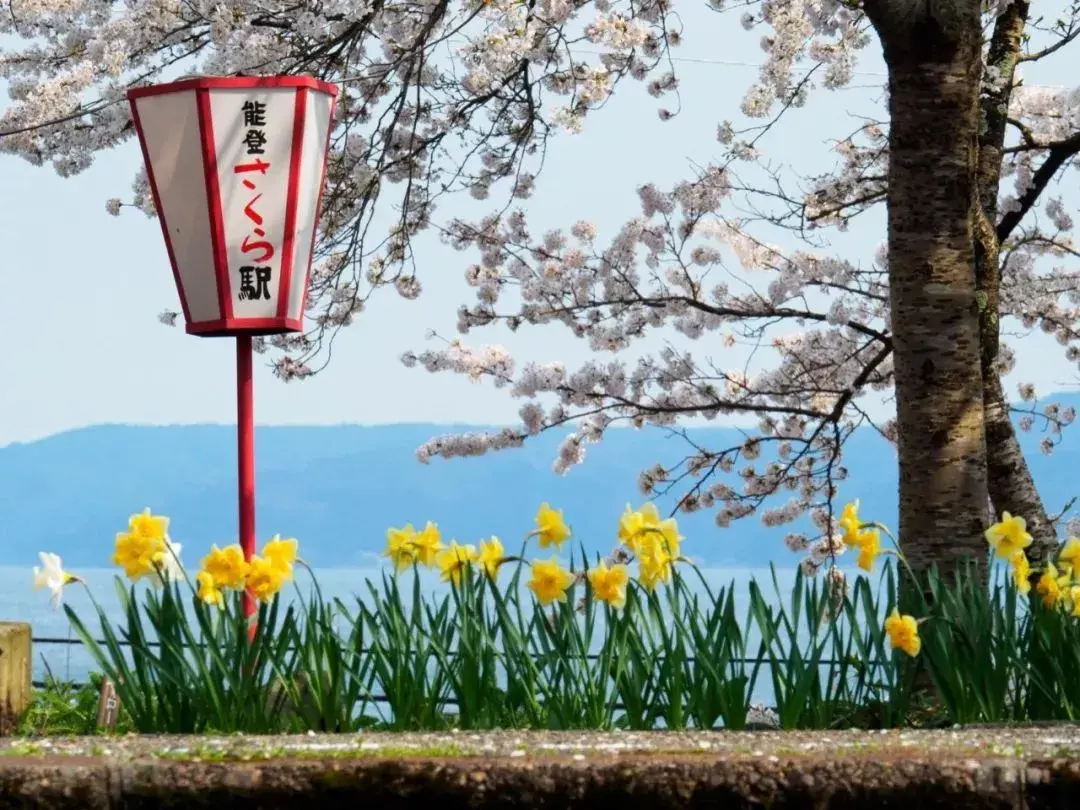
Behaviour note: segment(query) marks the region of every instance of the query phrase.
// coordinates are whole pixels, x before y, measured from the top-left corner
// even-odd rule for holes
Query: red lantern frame
[[[201,77],[128,90],[128,97],[147,172],[151,193],[161,226],[188,333],[204,337],[279,334],[303,330],[302,319],[306,303],[306,284],[303,290],[299,317],[288,318],[289,285],[297,268],[293,266],[293,245],[303,138],[308,95],[311,90],[331,96],[331,124],[327,128],[315,212],[316,222],[321,208],[334,105],[338,90],[333,84],[307,76],[272,76],[268,77]],[[222,198],[218,175],[213,122],[210,109],[210,93],[215,90],[287,89],[296,89],[291,142],[289,176],[286,195],[284,232],[277,315],[272,318],[240,318],[234,317],[222,216]],[[216,320],[192,322],[187,293],[180,273],[137,103],[139,98],[195,91],[202,145],[204,180],[210,217],[218,301],[220,317]],[[315,243],[313,237],[304,273],[309,271]]]

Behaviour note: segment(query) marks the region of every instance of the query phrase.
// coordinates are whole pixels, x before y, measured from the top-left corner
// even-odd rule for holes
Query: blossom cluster
[[[12,101],[0,115],[0,149],[69,177],[88,168],[98,154],[131,139],[135,133],[124,92],[130,87],[196,75],[263,75],[308,73],[338,84],[340,91],[333,127],[308,306],[313,334],[275,336],[266,342],[280,352],[275,369],[286,380],[314,374],[311,361],[333,332],[355,321],[375,288],[386,287],[412,299],[422,290],[411,261],[411,240],[431,226],[440,197],[463,192],[482,200],[496,183],[510,184],[514,195],[525,198],[541,165],[546,141],[561,129],[578,132],[624,78],[648,83],[654,96],[676,91],[677,83],[666,69],[668,49],[680,39],[666,0],[604,0],[593,5],[557,0],[526,4],[511,0],[462,0],[452,3],[344,0],[298,5],[280,0],[194,1],[132,0],[119,7],[103,0],[22,2],[0,18],[0,74]],[[156,216],[145,170],[138,172],[126,197],[112,192],[105,208],[115,216],[128,206]]]
[[[681,558],[682,535],[674,518],[662,518],[654,503],[648,503],[637,510],[627,507],[619,522],[618,535],[621,545],[607,558],[578,575],[562,565],[556,557],[529,562],[531,577],[526,584],[541,605],[567,601],[569,589],[580,580],[587,581],[596,599],[620,610],[625,604],[627,588],[631,580],[627,564],[636,560],[638,565],[637,582],[648,591],[671,581],[675,565]],[[476,567],[494,583],[502,564],[514,561],[525,562],[522,558],[508,555],[498,536],[481,541],[479,547],[454,541],[444,545],[436,523],[428,522],[419,532],[411,523],[399,528],[388,528],[385,553],[398,573],[415,566],[437,567],[443,580],[459,587],[467,572]],[[562,513],[544,502],[534,516],[534,527],[525,540],[535,538],[541,549],[554,548],[557,553],[573,534]]]
[[[134,583],[148,576],[158,584],[180,578],[181,566],[179,556],[182,546],[173,543],[168,535],[169,518],[152,514],[147,507],[143,512],[130,517],[127,531],[116,533],[112,562],[123,569],[126,576]]]
[[[1033,570],[1025,551],[1034,542],[1024,518],[1004,512],[999,520],[985,530],[985,538],[994,555],[1008,563],[1016,593],[1028,595],[1033,587],[1045,609],[1062,611],[1080,618],[1080,538],[1070,537],[1057,552],[1055,559],[1046,561],[1041,570]],[[819,554],[827,554],[834,559],[849,546],[859,548],[859,567],[871,572],[876,558],[884,553],[893,553],[903,562],[903,557],[898,550],[882,551],[878,524],[863,524],[858,515],[858,501],[845,506],[838,524],[839,532],[830,538],[831,548],[815,551]],[[893,647],[913,656],[918,655],[921,645],[918,628],[925,619],[916,620],[913,616],[901,614],[895,609],[884,625]],[[823,561],[815,563],[813,555],[804,562],[804,569],[814,573]],[[835,566],[830,569],[830,574],[840,571]],[[842,587],[842,574],[838,576]]]
[[[455,222],[448,237],[455,248],[477,247],[483,264],[468,267],[465,280],[476,290],[477,303],[458,312],[462,333],[499,321],[514,330],[524,325],[563,324],[598,352],[617,354],[611,360],[592,359],[574,370],[559,362],[517,364],[503,345],[470,346],[460,337],[439,348],[403,356],[404,365],[486,379],[523,401],[520,428],[436,437],[417,450],[420,459],[474,455],[518,445],[538,432],[576,424],[562,442],[552,468],[562,474],[584,460],[588,444],[600,441],[609,427],[618,423],[669,426],[694,415],[711,419],[739,411],[757,413],[760,429],[735,446],[698,449],[677,468],[641,474],[641,490],[646,495],[665,492],[677,481],[693,481],[679,504],[686,511],[713,507],[721,527],[758,510],[769,525],[788,523],[827,500],[845,472],[838,460],[842,441],[866,418],[858,398],[891,385],[892,369],[884,274],[811,253],[788,251],[758,239],[739,224],[721,217],[721,206],[732,194],[731,175],[721,166],[709,166],[694,180],[664,191],[649,185],[640,190],[641,215],[628,223],[605,249],[596,245],[597,228],[586,221],[533,239],[521,210],[475,223]],[[653,329],[671,326],[690,339],[718,339],[721,346],[768,344],[780,361],[777,368],[748,373],[743,363],[724,369],[674,345],[635,360],[617,356]],[[723,274],[731,253],[748,273],[747,282],[737,290],[708,280]],[[772,329],[785,321],[821,327],[793,332]],[[498,303],[512,294],[521,306],[501,314]],[[719,474],[738,472],[738,486],[719,480]],[[826,309],[807,304],[828,295],[833,301]],[[760,464],[763,448],[776,450],[771,460]],[[773,500],[786,491],[792,493],[785,504]],[[886,422],[881,431],[890,436],[894,428]]]
[[[871,426],[892,443],[897,439],[896,421],[868,406],[887,403],[893,377],[887,254],[883,246],[863,261],[821,249],[826,228],[846,229],[855,218],[880,207],[888,195],[889,125],[874,111],[856,128],[835,139],[836,166],[803,182],[780,173],[765,153],[769,132],[785,137],[779,116],[802,103],[816,79],[833,88],[849,81],[856,54],[870,42],[866,17],[844,4],[779,2],[745,14],[744,26],[764,33],[762,72],[744,99],[743,114],[753,119],[771,118],[756,129],[738,130],[730,121],[720,124],[716,137],[727,149],[723,159],[702,166],[697,177],[665,189],[649,182],[638,189],[641,209],[602,245],[590,221],[557,230],[531,229],[524,210],[504,210],[476,221],[453,221],[445,233],[448,243],[477,257],[464,271],[476,299],[458,310],[461,335],[492,326],[566,328],[598,355],[577,368],[513,356],[502,346],[468,346],[462,336],[435,350],[406,353],[405,364],[485,378],[522,401],[519,428],[435,438],[418,449],[419,457],[476,455],[518,445],[540,432],[573,425],[552,466],[565,474],[613,424],[673,426],[685,419],[752,413],[760,424],[740,445],[688,449],[686,459],[660,476],[642,471],[642,491],[649,496],[678,487],[684,510],[714,509],[718,526],[755,513],[771,526],[792,522],[807,512],[827,511],[845,474],[841,447],[858,426]],[[1080,149],[1080,92],[1023,85],[1014,71],[1018,49],[1031,48],[1021,61],[1036,61],[1069,47],[1080,20],[1075,8],[1055,32],[1031,30],[1032,42],[988,49],[983,113],[1008,111],[1000,158],[1001,182],[979,192],[1001,248],[999,316],[1012,322],[991,364],[1002,376],[1014,371],[1013,325],[1055,336],[1069,362],[1080,363],[1077,278],[1065,263],[1076,255],[1068,206],[1052,186]],[[1050,452],[1076,416],[1068,407],[1032,404],[1019,421],[1019,429],[1044,428],[1041,450]],[[673,338],[660,351],[630,353],[661,329]],[[987,31],[1009,3],[986,6]],[[766,464],[752,464],[761,444],[776,449]],[[1021,400],[1033,401],[1032,386],[1021,382]],[[789,244],[773,244],[778,229]],[[747,368],[747,353],[760,362]],[[994,412],[1009,414],[1008,402]]]
[[[828,572],[828,593],[831,604],[841,603],[846,595],[846,582],[843,573],[835,564],[836,558],[850,548],[858,550],[857,566],[867,573],[873,572],[876,561],[882,554],[891,554],[904,563],[904,558],[898,548],[882,549],[881,532],[889,533],[885,527],[876,523],[866,523],[859,517],[859,502],[856,500],[845,505],[840,518],[836,523],[837,532],[830,534],[810,545],[810,554],[802,563],[803,574],[813,576],[827,560],[833,562]],[[884,629],[892,647],[914,657],[921,651],[922,643],[919,633],[919,626],[922,621],[909,614],[901,614],[899,608],[895,608],[885,621]],[[790,535],[787,543],[790,549],[794,544]],[[807,546],[803,544],[801,550]]]
[[[239,543],[220,548],[212,544],[210,553],[204,557],[193,581],[188,580],[187,572],[180,558],[181,545],[172,541],[168,534],[170,520],[167,516],[155,515],[148,506],[145,510],[130,517],[127,530],[116,534],[112,562],[121,569],[132,584],[144,580],[159,588],[170,582],[188,581],[198,599],[211,606],[224,607],[226,592],[245,593],[260,602],[270,602],[293,577],[293,566],[299,561],[297,540],[276,535],[266,543],[261,553],[247,559]],[[40,556],[42,567],[33,567],[34,589],[50,589],[52,606],[57,609],[62,603],[62,591],[65,586],[83,580],[63,570],[61,558],[56,554],[42,552]]]
[[[294,539],[282,539],[278,534],[264,546],[261,554],[246,559],[239,543],[220,549],[214,544],[209,554],[202,559],[201,568],[196,575],[197,595],[205,603],[219,607],[223,606],[225,591],[248,592],[256,601],[269,602],[293,576],[293,566],[298,558],[298,542]]]
[[[1006,561],[1011,569],[1017,591],[1022,594],[1029,594],[1032,588],[1033,574],[1038,573],[1035,589],[1043,605],[1048,609],[1065,611],[1080,618],[1080,538],[1070,537],[1058,552],[1054,560],[1048,560],[1039,571],[1033,571],[1025,550],[1034,542],[1024,518],[1004,511],[1001,520],[986,530],[986,539],[996,556]]]
[[[617,610],[624,609],[632,582],[647,592],[672,582],[677,562],[689,562],[681,553],[683,538],[675,518],[663,518],[651,501],[638,509],[627,506],[617,525],[618,547],[606,558],[578,573],[563,566],[556,557],[528,562],[530,577],[525,584],[541,606],[567,602],[573,585],[587,582],[592,598]],[[263,547],[261,554],[247,558],[238,543],[223,548],[213,545],[190,584],[195,598],[210,606],[225,607],[226,593],[246,593],[262,603],[275,599],[284,583],[292,579],[294,565],[299,562],[297,541],[276,536]],[[419,531],[411,524],[388,529],[385,553],[398,573],[417,566],[439,569],[442,579],[456,588],[463,587],[475,569],[494,584],[504,563],[527,564],[522,557],[509,556],[500,540],[494,536],[475,546],[454,541],[444,545],[438,526],[430,521]],[[180,547],[167,537],[169,519],[146,510],[130,517],[128,530],[117,534],[114,560],[132,582],[148,577],[159,586],[172,579],[188,579],[179,557]],[[525,542],[535,538],[542,549],[553,548],[557,553],[574,535],[562,512],[546,503],[540,504]],[[892,647],[915,657],[921,646],[918,630],[919,620],[894,610],[883,625]],[[59,556],[42,553],[42,568],[33,568],[34,588],[49,588],[58,607],[64,586],[83,580],[63,570]],[[987,535],[1000,553],[1023,556],[1024,522],[1006,515]],[[859,521],[855,504],[840,519],[845,533],[864,536],[869,528]],[[1059,565],[1080,557],[1080,539],[1062,553]],[[628,566],[637,560],[637,579],[632,579]],[[864,555],[878,554],[866,539]],[[174,562],[167,563],[164,554],[169,554]]]
[[[793,552],[808,552],[800,566],[806,576],[815,576],[826,563],[834,563],[850,549],[857,552],[856,564],[861,569],[869,573],[873,572],[878,559],[882,554],[897,553],[883,548],[881,534],[884,528],[876,524],[864,524],[859,515],[859,501],[855,500],[844,506],[840,517],[831,531],[811,542],[804,535],[790,534],[785,537],[785,545]],[[813,515],[815,522],[824,527],[829,525],[829,518],[825,510],[818,510]]]

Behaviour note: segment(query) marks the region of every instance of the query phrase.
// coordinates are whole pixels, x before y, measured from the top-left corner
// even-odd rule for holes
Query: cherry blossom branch
[[[1054,54],[1066,47],[1080,36],[1080,4],[1073,0],[1071,7],[1068,21],[1057,19],[1050,32],[1058,38],[1052,44],[1035,51],[1022,54],[1018,61],[1023,62],[1036,62]],[[1032,28],[1042,30],[1047,30],[1037,23]]]
[[[1080,131],[1070,137],[1048,146],[1048,154],[1039,168],[1034,174],[1027,190],[1018,200],[1018,204],[1000,217],[996,230],[998,241],[1003,242],[1007,240],[1017,225],[1037,202],[1040,196],[1063,165],[1080,151]]]

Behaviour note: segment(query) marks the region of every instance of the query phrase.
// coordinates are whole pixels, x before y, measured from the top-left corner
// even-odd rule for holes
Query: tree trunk
[[[988,501],[978,314],[973,264],[973,229],[977,207],[978,108],[981,61],[980,1],[967,0],[939,3],[928,0],[867,0],[865,7],[882,40],[889,73],[890,141],[888,232],[891,320],[894,342],[900,493],[900,540],[908,561],[916,569],[935,564],[947,574],[961,558],[985,556],[984,532]]]
[[[1008,106],[1030,7],[1028,0],[1015,0],[996,18],[986,61],[1002,78],[996,86],[984,89],[981,106],[978,170],[980,208],[974,248],[977,300],[980,316],[980,336],[989,495],[996,516],[1005,511],[1025,517],[1034,542],[1027,552],[1033,563],[1041,563],[1056,548],[1056,534],[1036,489],[1018,441],[996,363],[999,351],[1000,246],[996,230],[998,197],[1007,123]]]

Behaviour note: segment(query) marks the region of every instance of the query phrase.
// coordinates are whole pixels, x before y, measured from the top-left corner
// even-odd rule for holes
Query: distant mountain
[[[300,538],[304,557],[320,568],[368,565],[383,548],[387,526],[436,520],[446,537],[472,542],[495,533],[512,549],[529,529],[536,507],[545,500],[564,510],[578,539],[590,553],[612,547],[616,522],[626,503],[642,503],[636,482],[639,471],[655,463],[674,464],[686,454],[685,440],[657,429],[612,429],[601,444],[588,447],[586,461],[563,478],[550,472],[560,435],[544,435],[518,448],[478,457],[418,464],[414,449],[432,435],[485,427],[411,424],[375,426],[258,427],[257,431],[257,526],[260,543],[275,533]],[[39,441],[0,448],[0,542],[6,550],[5,564],[32,564],[39,549],[58,552],[69,566],[107,566],[115,533],[125,527],[128,515],[147,506],[172,518],[171,536],[184,545],[184,559],[195,562],[211,544],[236,540],[235,428],[209,425],[153,427],[106,425],[71,431]],[[766,528],[754,517],[719,530],[709,510],[680,518],[687,553],[707,564],[748,566],[795,562],[781,542],[786,528]],[[895,526],[897,513],[895,452],[874,432],[863,429],[849,443],[844,462],[850,474],[842,486],[842,498],[861,498],[864,513]],[[1078,468],[1080,438],[1066,440],[1051,457],[1038,453],[1039,433],[1024,435],[1034,473],[1049,508],[1057,511],[1080,489],[1067,471]],[[702,428],[689,431],[696,444],[708,447],[729,446],[739,438],[734,428]],[[661,509],[671,508],[673,498],[660,498]],[[794,530],[809,529],[803,521]]]

